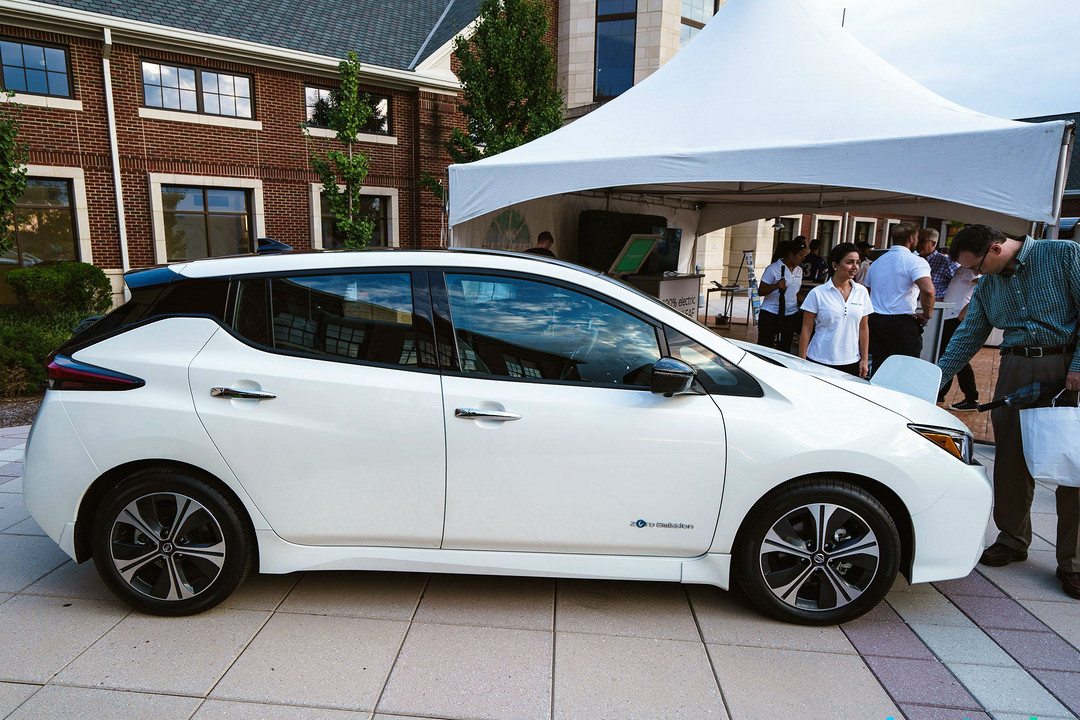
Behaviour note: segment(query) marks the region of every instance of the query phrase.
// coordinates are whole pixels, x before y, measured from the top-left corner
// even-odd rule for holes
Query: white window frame
[[[266,237],[262,179],[170,174],[164,173],[150,173],[149,180],[155,263],[164,264],[168,262],[167,255],[165,226],[161,186],[166,185],[176,185],[251,190],[251,210],[254,228],[253,247],[258,238]]]
[[[794,219],[795,221],[792,238],[796,237],[799,235],[806,234],[802,232],[803,216],[802,214],[795,214],[793,215],[786,215],[780,216],[786,219]]]
[[[871,235],[871,244],[872,248],[878,248],[875,242],[878,219],[871,217],[867,217],[849,216],[849,229],[847,242],[855,242],[855,235],[856,223],[861,222],[868,222],[872,224]],[[885,248],[888,249],[888,237],[884,239]]]
[[[811,238],[820,238],[819,225],[822,220],[829,221],[833,221],[837,222],[837,232],[834,239],[834,245],[847,241],[843,238],[843,216],[839,215],[813,214],[812,219],[812,225],[814,232]]]
[[[79,255],[78,261],[92,264],[92,247],[90,231],[88,200],[86,190],[84,170],[80,167],[26,165],[26,170],[29,177],[48,179],[63,179],[71,181],[72,191],[72,210],[75,218],[74,227],[76,243]]]
[[[903,221],[896,219],[885,219],[884,222],[883,243],[886,248],[890,247],[891,243],[891,232],[893,227],[900,224]]]
[[[387,247],[399,247],[399,224],[398,213],[399,191],[395,188],[369,187],[365,186],[360,189],[361,195],[390,197],[387,220],[387,224],[391,237]],[[322,183],[310,183],[309,205],[310,209],[312,249],[324,249],[322,230],[322,214],[321,209]],[[338,185],[339,190],[344,191],[345,185]]]

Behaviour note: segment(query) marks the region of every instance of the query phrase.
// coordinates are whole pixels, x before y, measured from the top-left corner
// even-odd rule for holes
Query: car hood
[[[747,352],[777,363],[787,368],[813,377],[897,414],[910,422],[964,431],[970,433],[970,429],[960,420],[935,404],[902,392],[872,384],[868,381],[792,355],[778,350],[742,341],[728,339],[732,343]]]

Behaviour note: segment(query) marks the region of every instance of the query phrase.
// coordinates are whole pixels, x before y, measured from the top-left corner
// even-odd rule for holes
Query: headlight
[[[972,464],[973,441],[971,433],[962,431],[938,427],[909,424],[908,427],[966,464]]]

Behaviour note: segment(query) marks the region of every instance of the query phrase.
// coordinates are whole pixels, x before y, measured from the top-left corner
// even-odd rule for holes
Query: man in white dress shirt
[[[875,372],[889,356],[896,354],[919,357],[922,349],[922,330],[932,317],[935,300],[935,291],[928,262],[912,252],[918,239],[919,228],[914,223],[900,223],[892,228],[890,249],[872,264],[865,281],[871,295],[871,303],[875,311],[869,318],[871,362]]]

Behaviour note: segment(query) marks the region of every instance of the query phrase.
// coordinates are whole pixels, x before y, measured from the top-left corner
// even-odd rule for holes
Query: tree
[[[8,91],[3,93],[0,102],[0,255],[10,249],[14,238],[15,206],[25,190],[26,180],[26,172],[25,163],[28,157],[27,148],[18,138],[22,105],[13,101],[14,93]]]
[[[455,163],[466,163],[497,154],[535,139],[561,127],[563,120],[563,93],[558,84],[555,58],[544,40],[549,25],[544,5],[537,0],[482,0],[477,28],[470,38],[458,37],[453,54],[460,64],[459,78],[462,84],[462,101],[458,106],[467,119],[467,132],[455,127],[444,146]],[[442,197],[442,186],[426,173],[422,184]]]
[[[334,103],[319,103],[316,109],[317,117],[303,128],[311,145],[310,125],[324,123],[333,130],[345,149],[318,150],[310,148],[310,162],[323,184],[323,191],[336,222],[336,231],[347,248],[366,247],[376,225],[369,212],[369,204],[364,202],[361,189],[369,169],[369,158],[356,148],[357,136],[372,121],[373,111],[369,96],[359,90],[360,64],[355,53],[351,51],[339,64],[341,87],[334,95]]]

